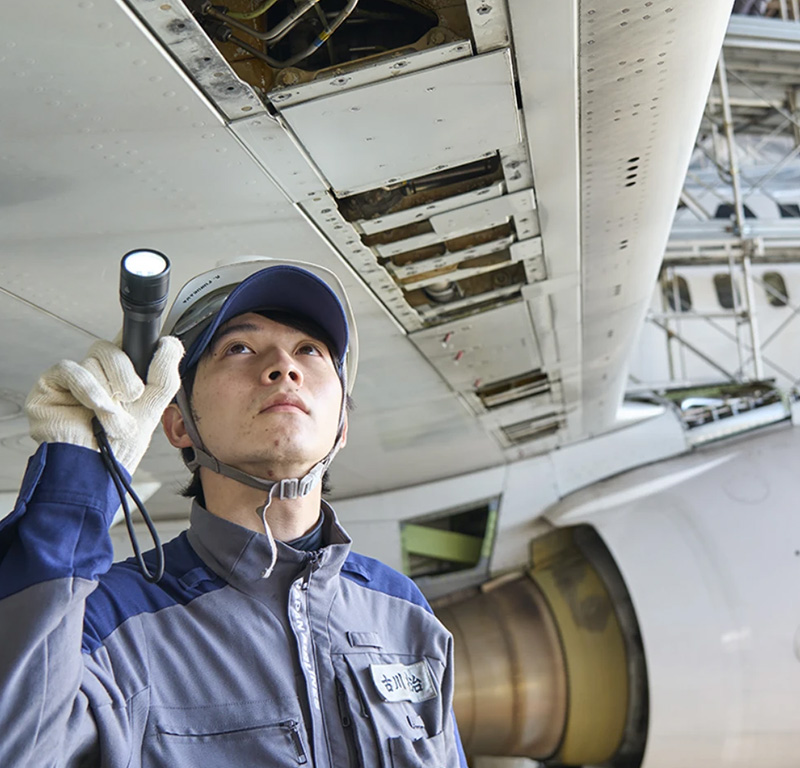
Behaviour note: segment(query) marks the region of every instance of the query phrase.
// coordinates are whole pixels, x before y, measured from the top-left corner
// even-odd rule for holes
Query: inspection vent
[[[423,314],[423,319],[427,328],[476,315],[487,311],[497,309],[518,302],[522,297],[518,286],[516,290],[478,302],[465,306],[461,306],[447,310],[441,310],[437,313]]]
[[[513,291],[517,294],[520,287],[526,283],[526,275],[523,262],[513,262],[505,266],[458,280],[444,280],[404,293],[407,303],[424,315],[425,310],[439,310],[442,304],[457,304],[459,308],[465,308],[489,299],[493,293],[499,297]]]
[[[501,427],[502,433],[512,444],[516,445],[524,443],[556,433],[561,426],[561,419],[557,413],[553,413]]]
[[[429,220],[425,219],[421,221],[415,222],[374,233],[362,235],[361,238],[363,244],[368,247],[374,247],[380,245],[386,245],[426,234],[433,233],[433,228]]]
[[[484,406],[489,410],[527,398],[548,393],[551,389],[547,374],[540,369],[536,369],[523,374],[487,384],[476,389],[476,393]]]
[[[483,565],[488,566],[497,519],[498,500],[495,498],[409,520],[401,524],[400,539],[403,550],[403,564],[405,572],[415,579],[472,570]]]
[[[515,237],[514,229],[510,222],[479,230],[463,235],[445,240],[437,236],[427,237],[428,242],[421,247],[414,247],[409,243],[402,243],[410,238],[432,233],[433,229],[429,221],[425,220],[420,222],[369,235],[362,236],[362,242],[369,247],[385,245],[394,247],[376,249],[382,254],[381,264],[390,263],[396,266],[403,266],[471,249],[477,249],[488,244],[503,241],[508,245]]]
[[[504,179],[500,156],[496,154],[490,157],[387,186],[339,199],[338,206],[342,215],[347,221],[370,220],[418,206],[428,205],[440,200],[491,186]]]
[[[476,272],[494,268],[512,262],[512,256],[508,248],[484,255],[465,259],[461,261],[452,261],[448,263],[443,259],[431,264],[422,264],[414,270],[402,270],[389,267],[389,271],[394,275],[398,284],[407,288],[419,287],[430,282],[440,282],[445,274],[460,279]]]

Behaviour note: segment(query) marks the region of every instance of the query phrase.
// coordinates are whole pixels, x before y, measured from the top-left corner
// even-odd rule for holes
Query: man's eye
[[[238,342],[234,342],[228,346],[225,350],[225,355],[235,355],[251,353],[252,349],[244,343]]]
[[[309,343],[304,343],[298,349],[299,354],[312,355],[320,355],[322,354],[320,349],[314,345]]]

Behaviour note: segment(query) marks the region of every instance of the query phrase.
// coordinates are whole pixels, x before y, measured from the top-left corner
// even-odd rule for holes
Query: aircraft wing
[[[261,20],[229,21],[261,4],[241,0],[226,11],[202,3],[90,0],[73,3],[19,3],[5,12],[2,60],[0,263],[0,446],[2,487],[12,494],[32,447],[20,405],[41,370],[62,357],[80,358],[93,337],[113,337],[120,324],[116,281],[120,255],[135,247],[157,248],[172,258],[174,290],[193,274],[244,254],[286,255],[327,265],[341,275],[354,301],[362,353],[350,441],[333,474],[336,495],[350,497],[457,475],[546,451],[614,428],[627,374],[627,360],[649,302],[729,15],[730,4],[678,0],[621,4],[540,0],[362,0],[358,5],[323,1],[272,47],[240,27],[262,30]],[[141,468],[171,491],[154,499],[153,511],[168,515],[183,471],[172,449],[157,437]],[[342,23],[320,47],[329,57],[291,61],[313,30],[312,15],[322,31]],[[295,7],[282,1],[267,15],[271,25]]]

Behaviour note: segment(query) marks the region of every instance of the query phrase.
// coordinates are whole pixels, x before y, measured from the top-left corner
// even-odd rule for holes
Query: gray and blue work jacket
[[[277,564],[269,578],[261,578],[270,555],[267,537],[218,518],[195,504],[189,529],[165,546],[166,572],[156,585],[145,581],[133,560],[113,565],[108,528],[119,501],[98,453],[78,446],[43,444],[29,462],[17,506],[0,524],[0,763],[6,768],[239,768],[298,766],[386,768],[453,768],[466,765],[452,714],[452,639],[410,580],[374,560],[350,552],[350,540],[325,504],[323,529],[325,546],[316,552],[303,552],[280,543]]]

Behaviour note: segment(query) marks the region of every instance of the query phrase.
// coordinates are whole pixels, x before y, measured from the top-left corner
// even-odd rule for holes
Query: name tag
[[[370,664],[370,671],[376,690],[383,700],[396,702],[403,701],[420,702],[434,698],[438,695],[436,687],[426,662],[423,660],[409,665],[399,664]]]

